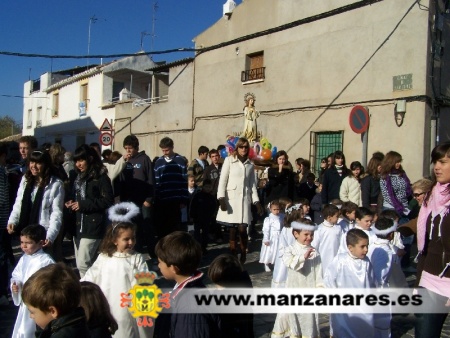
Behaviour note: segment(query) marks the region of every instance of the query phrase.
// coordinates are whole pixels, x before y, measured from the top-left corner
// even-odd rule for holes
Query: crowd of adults
[[[139,147],[139,141],[135,135],[128,135],[123,142],[124,153],[108,150],[101,152],[98,144],[82,144],[72,153],[66,151],[59,143],[38,145],[34,136],[22,136],[17,153],[10,144],[0,143],[0,298],[6,297],[8,285],[8,264],[14,264],[10,237],[16,235],[28,224],[41,224],[47,229],[47,235],[44,247],[56,260],[63,260],[61,247],[64,236],[74,239],[77,266],[81,277],[93,263],[108,222],[106,212],[116,201],[134,202],[141,211],[134,221],[137,226],[137,252],[147,250],[151,257],[155,258],[154,250],[157,240],[176,230],[187,230],[187,224],[194,223],[195,237],[202,245],[205,253],[208,240],[222,241],[221,227],[225,226],[228,230],[230,251],[236,255],[239,242],[240,262],[245,263],[249,236],[257,218],[267,212],[264,207],[270,202],[282,198],[305,201],[311,205],[310,215],[315,223],[321,223],[320,212],[323,206],[336,200],[349,201],[378,213],[384,210],[393,210],[398,214],[400,227],[407,249],[417,232],[419,259],[418,284],[434,293],[438,302],[448,296],[440,287],[450,290],[450,247],[448,239],[450,232],[449,210],[450,204],[450,144],[436,146],[432,153],[435,174],[432,180],[425,178],[412,184],[402,166],[402,157],[398,152],[374,153],[365,169],[359,161],[354,161],[347,167],[345,155],[340,149],[322,159],[316,176],[311,170],[311,161],[301,158],[295,159],[295,170],[285,151],[278,151],[271,162],[260,162],[249,159],[250,142],[245,138],[239,138],[233,152],[224,159],[220,159],[221,146],[211,150],[205,146],[198,148],[198,157],[190,161],[174,151],[174,141],[166,136],[158,143],[163,155],[152,159]],[[436,314],[421,316],[420,325],[431,325],[446,318]],[[404,267],[409,266],[409,255],[405,255]]]

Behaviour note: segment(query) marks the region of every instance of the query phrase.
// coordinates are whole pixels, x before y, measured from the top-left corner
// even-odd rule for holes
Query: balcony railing
[[[132,106],[135,107],[145,106],[159,103],[168,101],[168,95],[165,95],[160,97],[156,97],[145,99],[137,99],[134,101],[133,102]]]
[[[265,79],[265,67],[260,67],[262,68],[256,68],[248,70],[242,71],[241,74],[241,82],[245,82],[257,80],[261,80]]]

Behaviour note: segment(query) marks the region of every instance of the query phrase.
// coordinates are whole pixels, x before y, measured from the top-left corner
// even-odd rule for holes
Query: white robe
[[[295,238],[292,233],[292,227],[283,227],[280,234],[278,248],[278,254],[275,260],[273,273],[271,287],[274,288],[284,288],[287,277],[287,268],[282,261],[282,257],[284,253],[285,248],[291,245],[295,242]]]
[[[356,289],[365,288],[375,288],[375,280],[372,266],[368,258],[360,259],[352,257],[349,253],[343,253],[336,256],[326,270],[324,278],[324,283],[327,288],[352,288]],[[354,338],[370,338],[374,337],[374,323],[373,314],[367,313],[357,313],[347,314],[330,314],[330,322],[333,335],[337,337]]]
[[[266,264],[274,264],[275,261],[278,254],[279,240],[281,228],[280,217],[277,215],[270,214],[269,216],[265,218],[262,231],[263,231],[263,238],[261,248],[260,258],[259,262]],[[268,246],[263,243],[267,242],[271,243]]]
[[[338,252],[339,247],[342,234],[342,229],[338,224],[334,225],[325,220],[318,228],[314,233],[314,238],[311,244],[318,252],[321,257],[322,271],[323,275],[331,262]]]
[[[117,338],[128,337],[126,338],[152,337],[153,332],[153,328],[138,327],[136,319],[132,317],[127,307],[121,307],[121,293],[127,293],[136,284],[135,273],[140,271],[144,271],[146,263],[142,255],[138,253],[131,254],[115,252],[112,257],[102,253],[98,257],[94,264],[88,269],[81,281],[88,281],[97,284],[102,290],[109,303],[112,315],[116,320],[118,324],[118,329],[113,336]]]
[[[21,297],[21,291],[24,284],[29,278],[33,274],[37,271],[46,266],[55,263],[51,256],[46,254],[41,248],[32,255],[28,255],[24,254],[20,259],[12,273],[11,282],[11,292],[14,281],[19,287],[19,292],[17,293],[12,292],[12,298],[15,305],[20,307],[19,309],[12,336],[14,338],[34,338],[35,336],[36,324],[34,320],[30,318],[30,314]]]
[[[312,288],[323,287],[320,255],[315,251],[310,258],[305,260],[304,255],[310,247],[296,242],[285,249],[282,259],[285,266],[288,267],[288,274],[286,284],[286,288]],[[277,315],[271,337],[273,338],[288,337],[320,337],[319,318],[318,314],[311,313],[293,314],[283,314],[281,313]]]
[[[377,238],[377,240],[369,248],[367,257],[370,259],[373,267],[376,283],[378,288],[389,288],[389,282],[393,267],[395,264],[393,261],[396,255],[389,242],[389,240]],[[386,338],[390,337],[390,332],[391,312],[387,313],[380,313],[374,314],[375,337],[380,338]]]

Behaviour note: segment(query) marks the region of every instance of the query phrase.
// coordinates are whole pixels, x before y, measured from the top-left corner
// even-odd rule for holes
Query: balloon
[[[226,142],[226,146],[230,146],[233,147],[233,150],[235,145],[233,142],[234,141],[234,137],[229,137],[231,138],[228,138]]]
[[[249,151],[249,155],[248,155],[250,159],[254,159],[256,157],[256,153],[254,149],[252,148],[250,148]]]
[[[268,148],[268,144],[270,144],[270,143],[267,138],[262,138],[260,141],[260,143],[263,149],[267,149]]]
[[[278,151],[276,146],[275,145],[272,149],[272,157],[273,159]]]
[[[255,152],[255,154],[259,156],[261,155],[262,147],[260,143],[259,142],[255,142],[253,148]]]
[[[234,151],[234,147],[229,147],[231,146],[227,147],[228,153],[229,154],[230,154]]]
[[[264,160],[270,160],[272,156],[272,154],[270,150],[268,149],[263,149],[261,153],[261,157],[262,156]]]
[[[220,150],[220,154],[221,158],[226,158],[228,155],[227,150],[224,148]]]
[[[272,145],[270,142],[268,143],[267,144],[266,150],[267,149],[271,150],[272,149]]]

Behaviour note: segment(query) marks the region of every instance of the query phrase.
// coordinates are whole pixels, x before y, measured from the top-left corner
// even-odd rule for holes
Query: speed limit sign
[[[102,132],[99,139],[100,143],[104,146],[108,146],[112,144],[113,140],[113,137],[111,133],[109,132]]]

